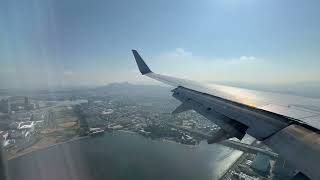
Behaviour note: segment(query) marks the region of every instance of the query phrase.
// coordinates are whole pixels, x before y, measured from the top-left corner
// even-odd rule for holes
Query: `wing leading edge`
[[[178,113],[186,110],[193,109],[218,125],[222,129],[216,137],[212,137],[208,142],[213,143],[232,137],[242,138],[245,132],[263,142],[271,148],[295,167],[312,179],[320,179],[320,173],[317,169],[320,158],[320,137],[319,133],[320,125],[320,112],[314,109],[320,109],[320,101],[306,98],[255,91],[225,86],[215,85],[209,85],[193,81],[158,74],[151,71],[136,50],[132,50],[139,69],[141,74],[164,83],[176,87],[173,91],[173,96],[183,103],[173,112]],[[298,156],[303,152],[304,156]]]

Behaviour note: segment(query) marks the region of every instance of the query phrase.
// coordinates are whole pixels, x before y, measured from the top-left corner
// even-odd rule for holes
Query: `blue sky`
[[[139,75],[131,53],[131,49],[137,49],[153,70],[160,73],[204,81],[222,81],[251,83],[276,84],[302,82],[320,82],[320,20],[320,1],[279,0],[211,0],[197,1],[179,0],[175,1],[165,0],[160,1],[140,0],[132,1],[116,0],[112,1],[104,0],[70,0],[66,1],[52,0],[32,0],[28,1],[8,0],[0,0],[0,83],[2,88],[19,87],[90,86],[102,85],[107,83],[127,81],[138,83],[153,83]]]

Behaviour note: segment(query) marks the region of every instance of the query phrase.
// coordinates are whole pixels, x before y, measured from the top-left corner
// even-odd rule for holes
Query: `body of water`
[[[139,180],[143,179],[162,180],[172,179],[177,180],[207,180],[218,179],[234,162],[242,153],[219,145],[209,145],[202,143],[197,146],[190,146],[174,143],[150,140],[135,134],[120,132],[116,133],[107,133],[103,136],[86,138],[53,146],[46,149],[36,151],[11,160],[8,163],[9,175],[11,180],[101,180],[105,179],[116,180]]]

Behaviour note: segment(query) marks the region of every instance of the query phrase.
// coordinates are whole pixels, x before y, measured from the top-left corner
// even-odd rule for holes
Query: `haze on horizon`
[[[0,0],[0,88],[40,88],[82,86],[98,86],[113,82],[127,82],[149,84],[154,82],[140,76],[130,50],[137,49],[150,66],[153,71],[179,77],[209,82],[234,82],[248,84],[304,84],[308,83],[314,85],[320,83],[320,44],[320,20],[319,1],[277,0],[264,1],[250,0],[206,0],[197,2],[193,1],[170,1],[166,0],[157,2],[144,0],[132,1],[98,1],[76,0],[65,1],[45,0],[20,1],[16,0]]]

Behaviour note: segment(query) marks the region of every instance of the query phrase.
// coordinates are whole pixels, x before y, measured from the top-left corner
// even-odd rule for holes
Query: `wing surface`
[[[304,97],[268,92],[259,91],[246,89],[214,84],[204,83],[183,79],[168,76],[155,73],[149,70],[146,74],[145,71],[140,72],[144,75],[161,82],[174,87],[179,87],[179,86],[194,90],[200,92],[208,94],[228,100],[239,103],[259,109],[278,114],[287,117],[292,120],[301,123],[311,126],[317,129],[320,129],[320,99],[315,99]],[[140,56],[140,58],[137,62],[139,69],[149,69]],[[133,50],[134,55],[139,53],[135,50]],[[140,60],[144,63],[139,63]]]

